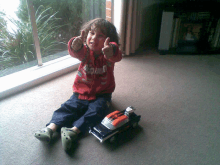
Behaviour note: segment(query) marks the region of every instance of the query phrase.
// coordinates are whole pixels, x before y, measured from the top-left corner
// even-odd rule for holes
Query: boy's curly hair
[[[92,20],[91,20],[82,25],[81,30],[81,31],[84,30],[85,32],[85,38],[87,37],[88,33],[91,29],[92,26],[94,26],[94,28],[100,28],[101,32],[106,35],[106,36],[110,38],[110,42],[116,42],[119,46],[119,38],[118,34],[114,25],[108,21],[102,18],[97,18]]]

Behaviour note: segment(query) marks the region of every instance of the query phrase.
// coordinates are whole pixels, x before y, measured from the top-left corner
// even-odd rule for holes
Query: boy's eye
[[[101,38],[105,37],[104,36],[104,34],[97,34],[97,33],[93,31],[89,31],[90,34],[92,35],[96,35]]]

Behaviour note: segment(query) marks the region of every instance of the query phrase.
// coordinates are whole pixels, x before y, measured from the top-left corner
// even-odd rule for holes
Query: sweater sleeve
[[[68,51],[71,56],[80,60],[81,61],[83,61],[86,57],[86,55],[87,49],[85,45],[82,45],[82,48],[80,50],[76,51],[74,51],[71,47],[73,40],[77,37],[74,37],[70,39],[68,43]]]
[[[112,44],[114,55],[110,58],[108,59],[105,57],[108,61],[113,62],[115,62],[113,63],[121,61],[122,57],[122,53],[118,46],[115,42],[110,42],[111,46]]]

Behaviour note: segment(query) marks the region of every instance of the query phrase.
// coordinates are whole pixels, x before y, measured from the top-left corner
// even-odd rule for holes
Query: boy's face
[[[101,32],[100,28],[96,28],[93,26],[92,26],[90,31],[89,32],[87,36],[86,42],[87,44],[90,49],[90,50],[94,51],[95,54],[100,54],[102,51],[103,46],[104,48],[104,44],[106,37],[106,35]]]

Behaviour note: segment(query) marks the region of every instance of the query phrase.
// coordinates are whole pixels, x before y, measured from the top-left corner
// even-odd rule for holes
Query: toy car
[[[98,140],[102,143],[108,139],[111,141],[109,142],[114,142],[117,134],[126,130],[129,128],[138,126],[138,122],[139,122],[141,117],[139,114],[139,116],[134,113],[135,110],[136,109],[131,106],[130,106],[125,109],[126,110],[120,111],[117,110],[109,114],[103,119],[101,123],[91,128],[90,127],[89,133],[93,134]]]

